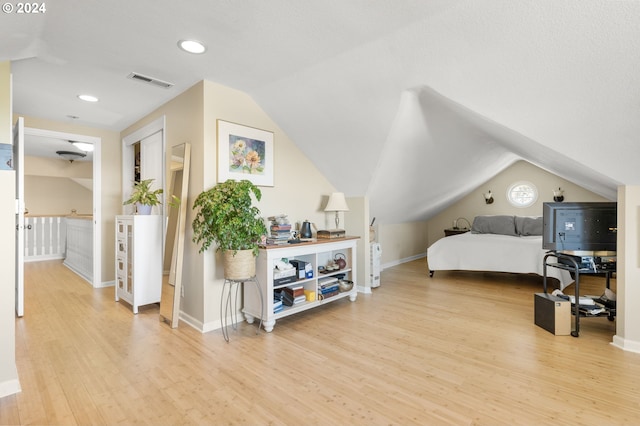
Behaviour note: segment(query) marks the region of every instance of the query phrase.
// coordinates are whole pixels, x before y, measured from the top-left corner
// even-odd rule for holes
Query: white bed
[[[427,249],[427,260],[431,277],[435,271],[444,270],[489,271],[515,273],[531,273],[543,276],[543,259],[547,251],[542,248],[542,236],[515,236],[485,233],[468,233],[441,238]],[[556,268],[547,268],[547,276],[558,279],[562,290],[573,281],[569,272]]]

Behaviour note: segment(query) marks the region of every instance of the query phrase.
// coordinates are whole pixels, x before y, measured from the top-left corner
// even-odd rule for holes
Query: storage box
[[[556,335],[569,335],[571,332],[571,303],[567,300],[557,297],[547,293],[536,293],[534,296],[534,323],[544,329]]]
[[[305,267],[309,263],[301,260],[298,260],[294,259],[289,261],[294,266],[297,271],[298,277],[299,279],[303,279],[306,278]]]
[[[295,268],[292,268],[287,270],[282,270],[274,269],[274,285],[281,285],[291,283],[297,281],[297,272]]]
[[[297,274],[295,268],[291,268],[289,269],[282,270],[276,269],[275,268],[273,272],[274,280],[277,279],[284,278],[294,276],[294,278]]]
[[[306,301],[315,301],[316,299],[316,292],[314,291],[305,289],[304,292],[306,299]]]
[[[344,238],[345,236],[345,230],[338,229],[334,229],[332,230],[319,230],[317,233],[317,239],[325,239]]]

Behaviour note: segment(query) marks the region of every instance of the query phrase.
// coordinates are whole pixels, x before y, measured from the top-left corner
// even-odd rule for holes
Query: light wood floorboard
[[[277,321],[273,333],[256,332],[256,324],[241,323],[226,344],[219,330],[203,334],[182,323],[176,330],[159,321],[158,305],[144,306],[136,316],[127,304],[114,301],[113,288],[93,289],[57,261],[26,264],[25,317],[16,320],[16,356],[22,392],[0,399],[0,424],[61,425],[118,424],[186,425],[193,424],[277,425],[299,424],[426,425],[523,425],[558,424],[611,425],[640,423],[640,355],[620,350],[610,345],[616,325],[605,318],[582,319],[580,337],[555,336],[533,324],[533,293],[542,291],[540,277],[490,273],[440,272],[430,279],[424,259],[384,270],[381,286],[368,295],[360,294],[354,304],[346,299]],[[602,294],[603,280],[587,276],[584,286],[586,294]]]

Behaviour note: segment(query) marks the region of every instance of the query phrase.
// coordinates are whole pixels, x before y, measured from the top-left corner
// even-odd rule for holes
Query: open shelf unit
[[[357,258],[356,251],[358,237],[345,237],[342,238],[322,240],[279,246],[268,246],[260,249],[256,267],[256,274],[263,296],[264,307],[261,307],[259,295],[251,291],[244,292],[244,305],[243,312],[248,323],[252,323],[263,314],[262,318],[264,329],[268,332],[272,331],[276,321],[281,318],[347,297],[354,302],[357,297],[357,277],[355,263]],[[294,282],[274,286],[274,271],[276,263],[282,259],[303,261],[311,265],[312,277],[299,279]],[[274,313],[274,291],[288,286],[302,286],[307,291],[315,293],[315,300],[301,302],[292,306],[284,306],[281,312]],[[321,286],[323,279],[343,274],[344,278],[353,282],[353,287],[348,292],[341,292],[331,297],[321,299]],[[342,269],[325,273],[320,273],[318,267],[328,265],[337,256],[344,258],[347,266]]]
[[[572,304],[572,315],[574,319],[574,328],[571,332],[572,337],[578,337],[580,330],[580,318],[591,318],[605,316],[611,321],[615,321],[616,311],[616,307],[606,307],[603,313],[595,315],[587,315],[580,311],[580,275],[585,274],[605,276],[605,287],[610,290],[610,280],[613,273],[615,273],[615,267],[608,269],[582,268],[578,264],[574,256],[569,255],[559,252],[551,251],[544,256],[543,265],[543,287],[544,293],[547,293],[547,267],[552,267],[566,270],[572,272],[575,280],[574,291],[574,295],[576,303]],[[553,261],[554,258],[558,259],[558,263]],[[562,259],[564,263],[560,262]]]

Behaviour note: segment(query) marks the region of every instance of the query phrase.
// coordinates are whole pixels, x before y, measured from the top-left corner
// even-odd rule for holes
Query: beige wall
[[[93,171],[92,162],[86,161],[75,161],[72,163],[66,160],[40,157],[24,156],[24,174],[34,176],[78,178],[88,179],[92,179],[93,175]]]
[[[262,200],[258,205],[264,217],[286,213],[293,224],[307,219],[322,229],[326,216],[323,209],[329,194],[336,190],[311,162],[261,108],[247,94],[210,82],[205,82],[205,110],[204,121],[205,135],[203,156],[195,160],[204,171],[202,175],[202,189],[207,189],[215,185],[217,169],[216,164],[216,120],[219,119],[274,132],[274,187],[262,187]],[[219,322],[220,291],[223,280],[222,262],[219,252],[214,263],[211,252],[201,255],[205,263],[204,274],[204,316],[205,324],[215,324]],[[195,245],[189,249],[194,254],[196,249]]]
[[[470,194],[432,218],[428,223],[428,240],[430,245],[444,236],[444,229],[452,227],[452,222],[461,217],[466,218],[469,222],[473,222],[473,218],[478,215],[484,215],[507,214],[525,216],[542,216],[542,203],[553,201],[553,190],[560,188],[564,189],[565,202],[588,201],[610,201],[579,186],[535,166],[525,161],[519,161],[480,186]],[[528,181],[534,184],[538,190],[538,200],[532,206],[525,208],[518,208],[513,206],[507,201],[506,192],[509,186],[520,180]],[[486,204],[482,194],[490,189],[493,194],[494,203]]]
[[[444,229],[451,228],[454,220],[462,217],[471,222],[476,215],[509,214],[527,216],[542,216],[542,202],[553,201],[553,190],[561,187],[565,192],[565,201],[609,201],[602,197],[564,179],[543,170],[525,161],[519,161],[480,186],[474,191],[427,221],[401,224],[380,224],[375,226],[377,233],[377,241],[381,243],[382,251],[382,265],[386,267],[424,256],[428,246],[444,236]],[[511,184],[522,180],[529,181],[537,187],[539,194],[538,201],[528,208],[518,208],[509,204],[506,198],[506,191]],[[494,203],[486,204],[482,193],[492,190]],[[460,227],[466,222],[460,221]]]
[[[102,247],[102,273],[101,282],[103,286],[115,280],[115,253],[114,249],[115,215],[120,213],[121,209],[121,142],[119,133],[112,131],[42,119],[34,117],[24,116],[25,127],[96,137],[101,138],[101,181]],[[20,111],[15,111],[14,122],[20,115]],[[94,285],[101,285],[99,282]],[[84,172],[82,177],[86,176]]]
[[[77,161],[71,163],[65,160],[25,156],[24,164],[25,186],[25,206],[29,215],[69,215],[74,208],[78,214],[92,214],[93,208],[93,192],[72,179],[77,178],[91,180],[93,171],[92,162],[85,161],[81,162]]]
[[[628,351],[640,352],[640,301],[640,286],[637,285],[640,280],[640,246],[639,242],[640,228],[640,186],[623,186],[618,188],[618,215],[617,290],[617,300],[616,334],[613,339],[613,344]]]
[[[354,235],[361,236],[356,245],[357,251],[356,268],[357,276],[355,282],[358,287],[359,292],[370,293],[371,289],[370,280],[370,237],[369,228],[370,218],[369,201],[367,197],[348,197],[346,200],[349,208],[349,212],[344,212],[344,220],[341,219],[341,227],[344,227],[346,235]],[[335,214],[330,214],[333,225],[329,228],[335,228]]]
[[[76,210],[76,214],[91,215],[93,210],[93,193],[88,189],[68,178],[58,177],[25,176],[25,206],[28,212],[28,216],[39,215],[37,216],[48,215],[54,216],[71,214],[72,210]]]
[[[381,245],[382,254],[381,263],[383,267],[388,267],[424,256],[428,245],[427,230],[427,222],[410,222],[412,223],[390,224],[381,224],[378,226],[373,226],[376,228],[377,240]]]
[[[167,151],[175,144],[190,142],[192,147],[189,200],[183,278],[185,296],[181,303],[182,317],[204,331],[218,328],[220,321],[220,299],[223,280],[221,255],[210,250],[203,254],[198,254],[198,247],[192,241],[191,223],[193,219],[191,207],[196,196],[201,192],[214,186],[217,181],[217,151],[216,120],[220,119],[274,132],[274,187],[262,187],[262,200],[258,205],[264,217],[279,214],[288,214],[291,221],[297,223],[307,219],[317,224],[320,229],[324,228],[325,215],[322,210],[327,197],[335,189],[287,136],[247,94],[212,82],[200,82],[121,133],[124,137],[163,115],[166,117]]]
[[[192,236],[190,224],[192,220],[191,209],[195,195],[202,189],[204,129],[204,102],[203,83],[200,82],[162,106],[141,120],[121,132],[122,138],[136,131],[163,116],[165,117],[166,164],[170,164],[169,154],[172,147],[184,143],[191,143],[191,168],[189,176],[189,194],[188,198],[183,275],[184,298],[181,299],[181,308],[192,322],[202,322],[203,314],[203,301],[204,295],[202,287],[203,275],[203,256],[193,252],[191,240]],[[165,181],[169,182],[170,176],[168,170]]]

